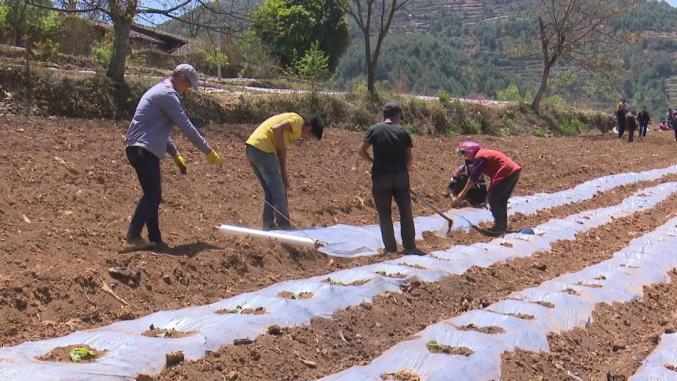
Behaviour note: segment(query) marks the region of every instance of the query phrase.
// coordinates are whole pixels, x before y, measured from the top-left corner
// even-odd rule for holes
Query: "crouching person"
[[[473,160],[466,159],[464,164],[457,168],[453,175],[447,188],[448,195],[456,199],[465,187],[474,168],[474,164]],[[478,182],[468,190],[465,200],[471,206],[477,208],[485,207],[487,195],[487,189],[484,176],[480,176]]]
[[[485,175],[490,178],[490,183],[487,197],[492,214],[494,218],[494,224],[489,233],[497,235],[503,234],[507,229],[507,203],[518,181],[521,170],[520,166],[504,154],[498,151],[481,148],[479,143],[468,141],[460,144],[457,150],[458,153],[469,160],[473,160],[474,167],[464,188],[455,199],[454,202],[465,199],[471,188],[477,184],[481,175]]]

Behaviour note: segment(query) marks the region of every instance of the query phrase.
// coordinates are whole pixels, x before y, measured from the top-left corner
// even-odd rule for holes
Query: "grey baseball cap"
[[[198,90],[198,74],[195,68],[188,64],[180,64],[173,70],[173,76],[184,75],[190,82],[193,89]]]

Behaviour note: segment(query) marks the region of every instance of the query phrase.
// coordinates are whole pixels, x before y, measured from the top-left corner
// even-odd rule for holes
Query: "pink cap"
[[[461,154],[470,159],[473,159],[478,150],[481,148],[480,144],[476,142],[472,141],[467,141],[460,143],[457,149],[457,153]]]

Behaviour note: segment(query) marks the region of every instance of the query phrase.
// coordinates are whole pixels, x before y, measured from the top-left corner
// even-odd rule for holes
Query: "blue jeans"
[[[648,124],[647,122],[640,122],[639,125],[639,136],[645,137],[647,132]]]
[[[246,149],[246,156],[263,188],[265,200],[263,211],[263,225],[264,229],[268,229],[275,228],[276,224],[280,228],[289,228],[290,226],[286,192],[283,182],[279,160],[276,155],[265,152],[247,144]],[[276,212],[272,206],[277,210]]]
[[[159,228],[159,207],[161,200],[161,181],[160,162],[159,158],[147,150],[141,147],[132,146],[126,148],[126,154],[130,163],[134,168],[143,191],[143,195],[139,201],[128,230],[127,239],[139,238],[144,225],[147,225],[149,241],[158,243],[162,242],[161,235]]]

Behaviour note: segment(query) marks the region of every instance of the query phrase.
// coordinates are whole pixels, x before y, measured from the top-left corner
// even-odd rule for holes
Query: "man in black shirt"
[[[395,102],[387,102],[383,110],[384,121],[370,127],[367,131],[363,142],[358,151],[360,157],[373,163],[372,170],[372,193],[379,217],[380,228],[385,249],[385,253],[393,253],[397,251],[397,243],[395,239],[392,217],[391,203],[394,197],[399,210],[402,242],[405,250],[404,254],[422,255],[423,253],[417,250],[415,240],[415,229],[412,215],[409,176],[412,164],[412,142],[410,136],[399,123],[402,115],[401,106]],[[373,159],[368,152],[369,146],[373,147]]]
[[[650,117],[648,112],[646,108],[646,106],[643,106],[641,111],[638,115],[637,119],[639,124],[639,137],[645,137],[647,131],[648,125],[650,122]]]

